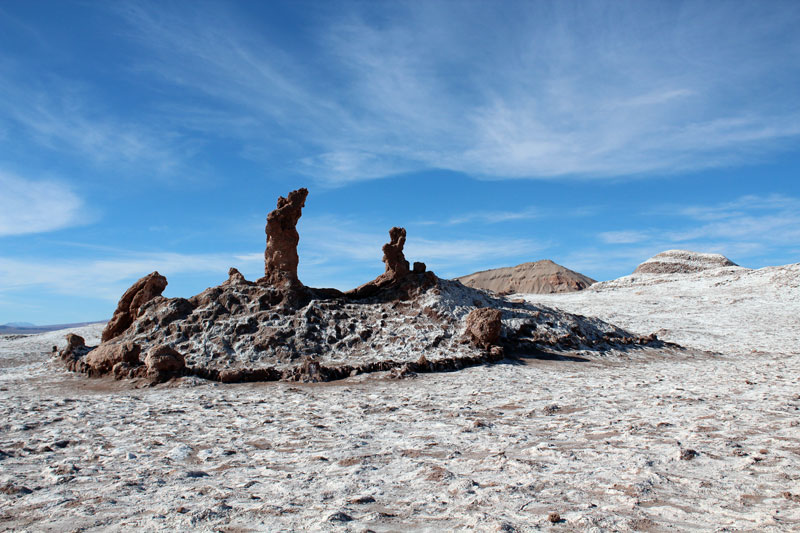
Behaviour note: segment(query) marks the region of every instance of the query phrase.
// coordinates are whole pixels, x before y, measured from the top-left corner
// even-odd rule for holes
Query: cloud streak
[[[765,195],[745,195],[733,201],[709,205],[681,206],[662,206],[652,213],[672,218],[676,229],[637,229],[602,232],[597,235],[600,241],[614,246],[613,250],[608,251],[609,265],[628,259],[641,261],[653,254],[671,248],[687,248],[696,251],[721,253],[736,261],[784,249],[800,241],[800,199],[780,194]],[[597,269],[604,252],[597,252],[597,258],[589,262]],[[590,249],[586,257],[594,255]]]
[[[56,180],[28,180],[0,170],[0,232],[0,236],[22,235],[53,231],[88,222],[85,207],[81,198],[66,185]]]
[[[285,134],[302,142],[289,166],[334,185],[429,168],[449,169],[485,178],[549,178],[561,176],[605,177],[674,172],[743,163],[780,148],[800,134],[800,97],[777,83],[767,99],[752,96],[766,81],[785,82],[799,76],[792,53],[800,48],[800,39],[792,29],[800,16],[798,8],[786,5],[781,17],[760,12],[757,6],[705,10],[690,4],[674,11],[658,4],[559,3],[552,6],[509,2],[499,6],[476,3],[452,11],[450,3],[396,4],[379,24],[369,9],[356,7],[310,21],[314,29],[302,44],[318,58],[306,67],[294,50],[264,36],[239,15],[212,4],[213,17],[195,18],[144,5],[123,8],[137,40],[158,58],[148,65],[166,82],[211,98],[216,109],[227,109],[234,133],[253,155],[264,149],[256,139]],[[474,30],[477,20],[487,27],[504,26],[504,40]],[[774,54],[770,42],[785,38],[784,54]],[[256,128],[236,127],[246,115],[255,119]],[[201,127],[203,112],[193,112],[194,127]],[[210,112],[208,122],[213,124],[221,118]],[[174,108],[178,122],[186,109]]]

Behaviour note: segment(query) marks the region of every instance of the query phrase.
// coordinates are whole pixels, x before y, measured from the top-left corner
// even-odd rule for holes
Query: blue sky
[[[156,269],[168,277],[167,296],[189,296],[224,280],[231,265],[253,280],[263,273],[264,223],[278,196],[303,185],[311,190],[300,226],[300,277],[307,285],[351,288],[383,272],[380,247],[394,224],[408,228],[407,258],[422,261],[443,278],[547,257],[602,281],[630,273],[640,261],[670,247],[722,253],[746,267],[800,262],[800,3],[794,2],[256,2],[114,2],[15,0],[0,3],[0,322],[58,323],[109,318],[121,293],[136,279]]]

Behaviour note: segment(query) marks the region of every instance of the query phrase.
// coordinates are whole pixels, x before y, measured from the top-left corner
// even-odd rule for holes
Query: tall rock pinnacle
[[[265,275],[263,282],[276,287],[295,286],[300,283],[297,276],[297,269],[299,261],[297,250],[299,236],[296,226],[301,215],[308,192],[305,187],[288,193],[288,198],[278,197],[277,208],[268,214],[265,231],[267,236],[265,255]]]

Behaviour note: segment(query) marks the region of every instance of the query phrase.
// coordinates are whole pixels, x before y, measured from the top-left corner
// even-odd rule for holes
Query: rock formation
[[[408,299],[414,293],[427,287],[438,278],[431,272],[426,272],[426,265],[421,262],[414,262],[412,271],[409,267],[409,263],[406,259],[403,251],[406,239],[406,229],[399,227],[392,227],[389,232],[390,241],[382,247],[385,272],[373,280],[345,293],[346,297],[353,299],[361,299],[382,293],[384,298]]]
[[[390,242],[381,247],[384,255],[382,259],[386,266],[386,270],[385,275],[394,279],[398,279],[405,276],[410,272],[409,263],[405,258],[403,251],[406,238],[406,232],[405,228],[393,227],[389,230]]]
[[[690,273],[725,267],[734,267],[739,266],[721,254],[695,252],[683,250],[670,250],[660,253],[642,263],[635,269],[634,274],[663,274]]]
[[[502,325],[501,319],[502,313],[499,309],[491,308],[479,308],[473,310],[467,315],[466,324],[466,334],[476,345],[487,349],[496,344],[500,337]]]
[[[125,292],[119,301],[112,318],[108,323],[102,334],[102,341],[105,342],[117,337],[126,331],[135,319],[141,306],[158,296],[162,294],[167,285],[167,279],[156,271],[140,279]]]
[[[302,212],[308,192],[304,187],[289,193],[287,198],[279,197],[277,204],[277,208],[268,214],[266,228],[267,241],[265,253],[265,276],[259,281],[275,287],[286,288],[295,288],[301,285],[297,276],[297,269],[299,262],[297,248],[299,241],[299,236],[296,227]]]
[[[278,208],[268,216],[264,279],[250,283],[233,267],[224,282],[188,299],[160,297],[167,280],[155,273],[140,280],[126,292],[99,348],[86,347],[80,337],[72,336],[60,356],[69,369],[95,375],[112,375],[117,378],[144,378],[157,382],[188,375],[225,382],[282,380],[325,381],[368,372],[391,371],[400,378],[414,373],[456,369],[545,350],[593,350],[599,354],[611,350],[623,351],[661,344],[654,338],[637,337],[601,321],[497,297],[436,276],[417,261],[411,270],[403,252],[407,232],[402,228],[390,229],[390,242],[383,247],[385,272],[369,283],[347,292],[303,286],[296,277],[298,236],[295,227],[308,191],[301,189],[278,201]]]
[[[469,275],[460,277],[455,279],[467,286],[496,292],[500,294],[525,293],[547,294],[580,291],[593,284],[595,280],[557,264],[549,260],[534,261],[514,266],[477,272]]]

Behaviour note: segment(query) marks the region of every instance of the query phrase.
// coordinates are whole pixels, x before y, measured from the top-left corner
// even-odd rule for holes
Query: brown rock
[[[471,311],[467,317],[466,335],[471,339],[474,344],[487,349],[496,343],[500,336],[502,323],[501,320],[502,313],[499,309],[487,308],[479,308]]]
[[[229,270],[229,279],[224,283],[231,284],[247,284],[248,282],[238,269],[231,267]]]
[[[126,363],[133,366],[139,365],[140,345],[129,342],[123,343],[110,343],[102,344],[94,349],[86,355],[85,362],[90,373],[100,375],[111,372],[114,366],[118,363]]]
[[[156,345],[147,352],[144,363],[150,373],[176,373],[181,371],[185,366],[185,360],[183,355],[169,345]]]
[[[72,351],[79,348],[85,347],[85,339],[81,336],[74,334],[70,333],[66,335],[67,344],[66,351]]]
[[[167,279],[156,271],[136,281],[125,293],[120,300],[112,318],[108,323],[102,333],[102,342],[109,341],[125,332],[137,316],[140,307],[151,300],[161,295],[167,285]]]
[[[406,238],[406,229],[398,227],[394,227],[389,230],[390,242],[384,245],[382,249],[384,255],[382,259],[386,266],[386,270],[385,274],[390,276],[395,279],[405,276],[410,272],[409,262],[404,258],[403,249]]]
[[[69,370],[76,371],[80,371],[83,367],[83,357],[93,348],[85,346],[85,340],[81,336],[71,333],[66,335],[67,342],[67,346],[58,354]]]
[[[267,241],[265,253],[265,275],[262,281],[271,286],[289,288],[300,285],[297,275],[297,269],[299,261],[297,250],[299,235],[296,229],[296,224],[301,216],[308,190],[303,188],[288,193],[288,198],[278,197],[277,208],[268,214],[266,227]]]

